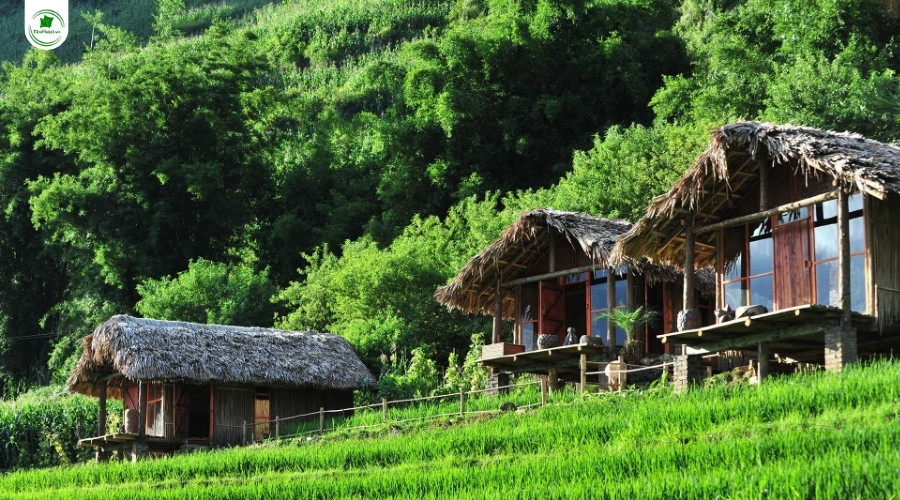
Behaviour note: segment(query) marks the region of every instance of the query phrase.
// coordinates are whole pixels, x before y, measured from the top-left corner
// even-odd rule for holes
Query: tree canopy
[[[327,330],[346,336],[371,366],[388,351],[431,353],[440,364],[489,329],[486,319],[451,313],[434,303],[432,293],[524,210],[545,207],[636,219],[652,196],[666,188],[703,148],[710,128],[738,118],[768,120],[859,132],[885,142],[900,138],[899,13],[894,3],[877,0],[827,0],[813,4],[797,0],[292,0],[262,7],[248,0],[222,12],[201,1],[159,0],[146,10],[147,33],[103,10],[103,1],[80,17],[94,34],[77,57],[34,50],[3,63],[0,79],[0,376],[8,389],[64,376],[82,337],[113,313],[136,313],[174,319]]]

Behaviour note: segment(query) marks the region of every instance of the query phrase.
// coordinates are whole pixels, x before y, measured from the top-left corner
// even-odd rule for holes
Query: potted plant
[[[640,306],[632,310],[625,307],[618,308],[603,314],[602,317],[605,317],[615,325],[623,330],[626,335],[626,341],[620,354],[624,356],[627,363],[633,364],[637,363],[643,354],[644,348],[644,341],[635,339],[635,333],[640,327],[654,322],[658,316],[656,312]]]

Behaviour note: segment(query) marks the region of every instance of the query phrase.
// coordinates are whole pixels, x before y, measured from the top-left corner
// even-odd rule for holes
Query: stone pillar
[[[508,373],[495,373],[490,375],[487,382],[486,394],[494,396],[507,393],[509,392],[508,387],[510,383],[510,378]]]
[[[146,458],[149,454],[149,448],[147,444],[138,442],[133,444],[131,448],[130,459],[133,463],[138,461],[139,459]]]
[[[825,366],[827,371],[840,373],[846,365],[856,362],[858,358],[857,353],[857,337],[855,328],[847,328],[839,326],[833,326],[825,329]]]
[[[701,355],[687,355],[683,354],[677,356],[674,365],[674,386],[676,392],[684,392],[693,384],[702,381],[706,374]]]

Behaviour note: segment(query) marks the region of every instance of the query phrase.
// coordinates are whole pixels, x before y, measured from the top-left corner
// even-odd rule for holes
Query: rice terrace
[[[900,0],[9,0],[0,2],[0,226],[0,498],[651,499],[900,499],[900,54]],[[53,13],[66,38],[52,51],[30,45],[22,25],[34,9]]]
[[[885,361],[851,367],[839,375],[819,372],[772,380],[763,386],[718,386],[674,396],[670,391],[631,392],[581,397],[568,391],[539,409],[460,419],[450,416],[342,432],[341,427],[359,423],[351,418],[320,438],[292,440],[132,463],[83,464],[69,467],[17,471],[0,477],[2,495],[21,498],[503,498],[845,498],[893,498],[900,487],[900,447],[900,363]],[[415,418],[412,408],[405,417]]]

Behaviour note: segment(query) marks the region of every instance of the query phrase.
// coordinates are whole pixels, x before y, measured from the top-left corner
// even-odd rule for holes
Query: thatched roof
[[[84,352],[67,384],[70,391],[97,396],[100,379],[119,372],[130,380],[154,380],[179,381],[196,384],[218,383],[227,384],[244,384],[329,390],[353,390],[373,381],[371,374],[359,359],[346,339],[332,334],[309,332],[302,333],[253,327],[223,326],[136,318],[119,314],[110,318],[84,339]],[[119,388],[111,384],[109,397],[121,397]]]
[[[506,282],[527,276],[530,268],[549,251],[551,241],[559,241],[562,237],[575,249],[580,250],[599,269],[608,268],[610,254],[618,238],[632,228],[628,221],[600,218],[580,213],[558,211],[550,209],[539,209],[524,214],[514,223],[505,229],[499,238],[470,260],[450,283],[438,289],[435,294],[436,300],[444,305],[469,313],[480,313],[492,315],[494,311],[497,281]],[[628,266],[643,273],[650,281],[674,281],[678,276],[674,269],[650,266],[643,262],[630,259],[621,259],[616,268]],[[511,288],[501,289],[503,315],[505,319],[515,319],[515,291]],[[705,271],[698,274],[698,286],[714,287],[714,276]]]
[[[900,192],[900,148],[864,138],[858,134],[834,132],[805,127],[754,122],[740,122],[721,127],[713,133],[706,150],[667,193],[656,197],[646,210],[645,214],[621,240],[614,251],[612,259],[614,263],[633,255],[644,255],[653,263],[683,267],[684,251],[683,244],[684,214],[694,211],[697,224],[710,224],[727,218],[727,210],[736,200],[758,191],[759,168],[792,168],[796,175],[833,181],[836,185],[853,186],[865,193],[883,200],[891,192]],[[715,259],[715,233],[697,237],[696,267],[711,266]]]

